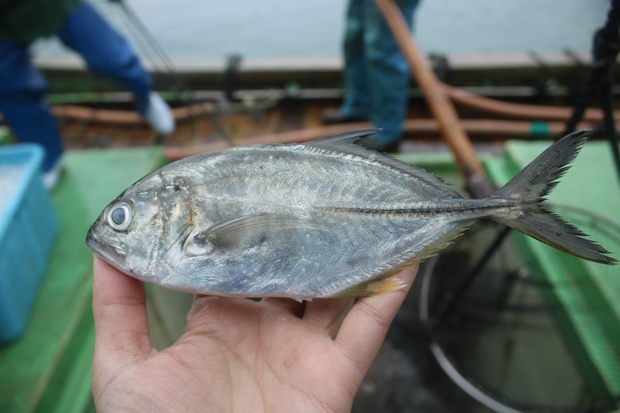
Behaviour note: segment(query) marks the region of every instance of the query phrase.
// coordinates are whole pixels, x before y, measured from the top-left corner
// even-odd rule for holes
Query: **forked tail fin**
[[[597,243],[585,238],[586,234],[543,207],[544,198],[557,184],[558,180],[567,170],[587,139],[587,131],[577,131],[559,140],[547,149],[502,188],[490,197],[516,201],[519,207],[511,216],[492,216],[493,219],[560,250],[591,261],[606,264],[616,264],[617,260],[608,256],[609,252]]]

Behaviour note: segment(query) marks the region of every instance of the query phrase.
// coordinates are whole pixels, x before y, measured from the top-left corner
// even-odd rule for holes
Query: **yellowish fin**
[[[386,278],[365,283],[359,284],[342,291],[332,297],[366,297],[378,295],[403,289],[408,285],[396,276]]]

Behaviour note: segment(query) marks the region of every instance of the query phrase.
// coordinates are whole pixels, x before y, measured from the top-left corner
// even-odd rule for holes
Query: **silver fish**
[[[171,289],[213,295],[255,297],[288,297],[303,301],[319,297],[366,296],[402,288],[401,284],[392,276],[400,269],[429,257],[445,247],[477,219],[488,218],[509,226],[561,250],[592,261],[610,265],[616,262],[603,247],[585,238],[579,230],[543,208],[542,199],[556,184],[586,140],[584,131],[574,133],[556,142],[505,186],[486,199],[466,199],[446,186],[433,174],[357,145],[356,141],[377,131],[370,129],[336,135],[301,144],[237,147],[187,158],[165,166],[138,181],[107,206],[88,232],[87,243],[99,256],[130,276]]]

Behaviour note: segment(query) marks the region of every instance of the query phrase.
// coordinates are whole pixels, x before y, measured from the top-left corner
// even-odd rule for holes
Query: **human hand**
[[[266,298],[258,302],[245,299],[196,296],[184,334],[171,346],[161,351],[152,348],[149,336],[143,283],[121,273],[95,256],[94,264],[93,308],[96,334],[92,381],[94,401],[99,412],[349,412],[357,390],[382,343],[389,327],[409,288],[372,297],[362,298],[355,302],[351,299],[318,299],[311,302],[300,303],[287,299]],[[412,283],[418,268],[411,268],[398,275],[409,287]]]

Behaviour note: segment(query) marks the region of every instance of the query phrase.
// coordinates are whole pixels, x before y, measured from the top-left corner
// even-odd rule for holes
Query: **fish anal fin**
[[[407,283],[406,283],[401,279],[397,277],[390,277],[382,280],[372,282],[367,285],[366,288],[368,292],[368,296],[378,295],[390,292],[402,290],[403,288],[407,287]]]
[[[390,277],[371,281],[350,287],[334,295],[333,297],[350,298],[365,297],[374,296],[386,293],[400,290],[406,287],[406,283],[396,276],[392,276]]]

